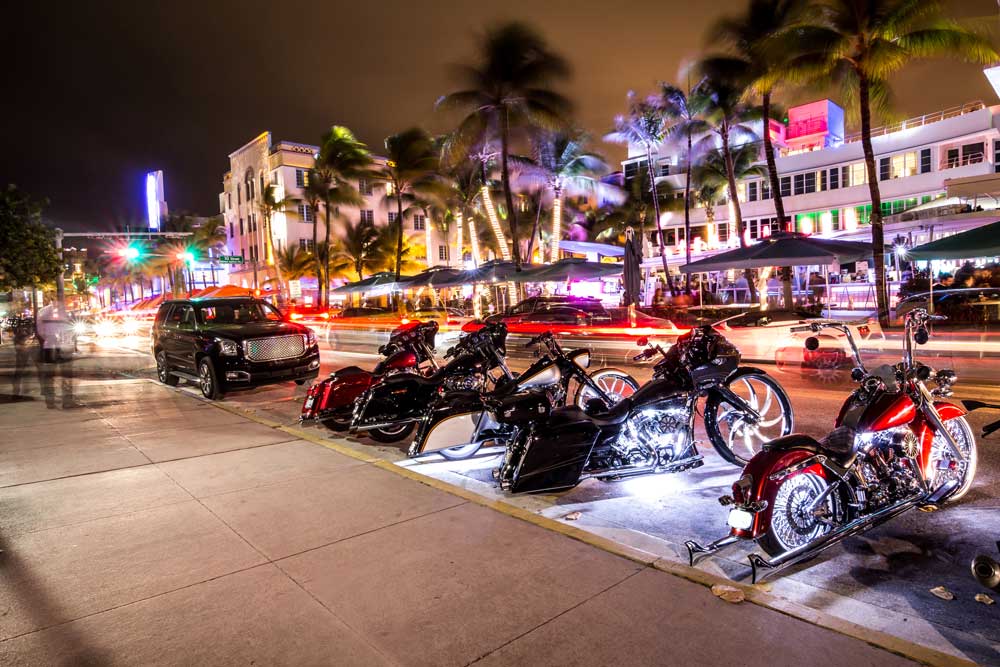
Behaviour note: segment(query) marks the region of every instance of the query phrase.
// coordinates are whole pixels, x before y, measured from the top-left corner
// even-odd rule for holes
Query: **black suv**
[[[320,363],[318,345],[313,331],[306,326],[285,320],[281,313],[267,302],[247,297],[176,300],[165,301],[159,308],[151,330],[151,344],[160,381],[173,387],[181,377],[197,381],[204,396],[211,399],[221,398],[227,390],[251,387],[292,380],[301,385],[318,375]]]

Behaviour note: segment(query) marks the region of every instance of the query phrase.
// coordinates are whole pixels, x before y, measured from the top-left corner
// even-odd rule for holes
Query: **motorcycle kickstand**
[[[687,541],[684,543],[689,555],[689,565],[694,566],[697,559],[716,553],[726,547],[739,541],[738,537],[731,535],[727,535],[707,545],[701,545],[692,540]]]

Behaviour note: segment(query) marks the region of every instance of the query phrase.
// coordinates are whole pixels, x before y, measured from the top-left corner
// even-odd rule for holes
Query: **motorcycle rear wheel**
[[[403,440],[411,434],[415,427],[415,423],[411,422],[409,423],[397,425],[383,429],[381,428],[375,428],[367,431],[367,435],[377,442],[389,444]]]
[[[726,386],[761,415],[761,423],[753,425],[743,423],[741,412],[717,393],[711,393],[705,405],[704,420],[706,431],[712,444],[723,459],[732,464],[743,466],[772,439],[790,434],[793,428],[793,411],[789,397],[778,381],[766,374],[753,374],[739,376],[728,381]]]
[[[328,429],[337,432],[347,431],[349,429],[351,422],[351,418],[349,417],[345,419],[339,419],[336,417],[330,417],[325,419],[321,420],[321,424]]]
[[[590,379],[612,399],[612,404],[630,396],[638,390],[639,384],[633,377],[623,371],[612,368],[605,368],[590,374]],[[581,409],[585,408],[588,401],[598,397],[597,393],[585,384],[580,384],[575,395],[574,404]]]
[[[757,542],[769,556],[773,557],[808,544],[830,531],[832,527],[808,512],[808,506],[828,488],[828,481],[814,472],[807,470],[787,477],[781,481],[771,501],[770,525],[764,535]],[[821,506],[825,506],[829,516],[835,516],[837,499],[831,493]]]

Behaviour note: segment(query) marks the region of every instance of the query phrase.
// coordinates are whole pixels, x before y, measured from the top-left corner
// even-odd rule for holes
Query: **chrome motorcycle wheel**
[[[944,421],[944,425],[966,459],[962,462],[956,461],[948,444],[942,434],[936,434],[933,440],[929,466],[928,484],[933,490],[947,482],[955,479],[959,484],[958,490],[947,498],[949,502],[960,499],[969,491],[974,480],[978,461],[976,441],[972,430],[965,417],[960,416]]]
[[[820,476],[812,472],[802,472],[786,478],[781,482],[773,500],[770,525],[768,530],[759,543],[769,555],[774,556],[807,545],[831,530],[831,526],[821,521],[816,512],[832,517],[835,511],[835,500],[831,494],[813,511],[812,506],[828,486],[827,482]]]
[[[611,400],[613,404],[633,395],[639,387],[638,382],[625,372],[615,369],[602,369],[591,374],[590,378]],[[583,410],[589,401],[599,396],[589,385],[581,384],[576,393],[574,404]]]
[[[769,441],[790,434],[793,427],[793,413],[789,398],[779,383],[768,375],[744,375],[731,380],[726,386],[760,416],[758,420],[716,393],[710,397],[705,408],[705,418],[706,430],[717,451],[729,462],[738,465],[745,465]]]

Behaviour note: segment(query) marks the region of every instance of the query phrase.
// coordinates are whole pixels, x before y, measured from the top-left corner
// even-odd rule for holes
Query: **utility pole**
[[[65,266],[63,256],[63,242],[64,234],[62,228],[55,228],[55,244],[59,259],[59,274],[56,281],[57,303],[58,312],[62,314],[65,310],[64,270]]]

